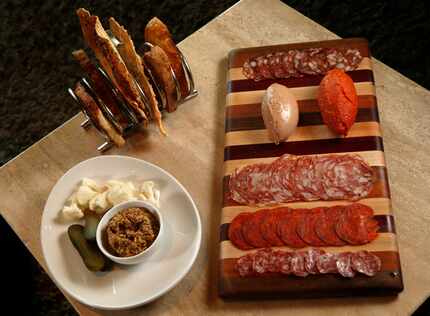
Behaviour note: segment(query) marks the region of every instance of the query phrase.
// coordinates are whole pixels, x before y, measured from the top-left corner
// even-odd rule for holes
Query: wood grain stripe
[[[247,116],[235,118],[227,116],[225,127],[225,132],[265,129],[264,121],[263,121],[260,110],[260,107],[258,107],[259,116]],[[324,125],[321,114],[320,112],[300,112],[298,126]],[[358,110],[355,122],[357,123],[364,122],[379,122],[378,112],[367,108],[363,108]]]
[[[348,245],[340,247],[321,247],[324,251],[336,253],[348,251],[354,252],[362,250],[372,251],[397,251],[397,247],[395,237],[396,235],[392,233],[381,233],[375,240],[368,244],[364,245],[352,246]],[[256,252],[258,249],[246,250],[242,250],[235,247],[229,240],[221,241],[220,259],[234,258],[238,258],[249,253]],[[270,247],[273,249],[288,251],[293,251],[296,249],[285,246],[281,247]],[[313,247],[306,247],[299,250],[305,250]]]
[[[226,147],[224,150],[224,160],[244,159],[257,158],[262,158],[280,156],[287,153],[295,155],[325,154],[330,153],[344,153],[362,151],[370,151],[374,150],[383,151],[383,147],[382,138],[378,136],[365,136],[361,137],[326,139],[284,142],[277,145],[273,143],[256,144],[233,146]]]
[[[249,164],[262,163],[270,163],[280,156],[271,156],[273,157],[256,158],[246,159],[228,160],[224,162],[224,175],[228,175],[232,173],[236,168],[239,168]],[[363,158],[370,166],[385,166],[385,159],[383,151],[375,151],[364,151],[350,152],[350,154],[356,154]],[[330,155],[330,154],[321,154],[321,156]]]
[[[231,106],[241,104],[250,104],[261,103],[262,97],[266,90],[257,90],[255,91],[237,92],[227,93],[227,99],[226,106]],[[297,100],[309,100],[317,98],[318,86],[305,86],[307,87],[290,88],[291,92],[293,93]],[[375,95],[375,88],[373,82],[361,82],[354,84],[358,95]]]
[[[227,120],[231,119],[247,117],[261,117],[261,102],[257,103],[249,104],[243,104],[233,105],[226,108],[226,116]],[[320,113],[320,112],[317,100],[298,100],[298,105],[300,114],[309,112]],[[376,104],[376,97],[373,95],[363,95],[358,97],[358,109],[371,109],[375,108]],[[377,110],[375,110],[376,114],[377,116]]]
[[[270,79],[258,81],[247,79],[242,72],[242,68],[233,68],[229,70],[228,92],[237,92],[267,89],[272,83],[278,83],[286,86],[290,88],[309,86],[319,85],[324,76],[325,75],[308,75],[303,77],[297,78]],[[353,81],[354,82],[374,82],[373,73],[370,68],[370,65],[366,65],[366,67],[362,68],[361,67],[356,70],[347,72]]]
[[[378,223],[380,228],[379,228],[378,232],[381,233],[391,233],[396,234],[393,217],[390,215],[375,215],[374,218]],[[229,240],[228,235],[228,230],[230,225],[229,223],[225,223],[220,226],[220,242],[227,240]]]
[[[356,122],[352,127],[346,137],[343,137],[336,134],[324,125],[302,126],[296,128],[295,132],[288,138],[287,142],[304,141],[326,139],[340,139],[356,137],[381,136],[379,123],[375,122]],[[270,138],[266,129],[261,129],[259,130],[250,130],[227,132],[225,138],[225,147],[231,146],[252,145],[274,143]]]
[[[242,212],[255,212],[261,209],[269,209],[281,207],[300,208],[305,208],[326,207],[338,205],[347,205],[353,202],[342,200],[344,201],[323,201],[301,202],[297,202],[283,203],[272,206],[259,207],[243,205],[237,206],[227,206],[222,209],[221,225],[226,223],[230,223],[233,219],[237,215]],[[360,203],[366,205],[370,207],[374,210],[374,215],[392,215],[391,206],[391,202],[389,198],[368,198],[357,201]]]

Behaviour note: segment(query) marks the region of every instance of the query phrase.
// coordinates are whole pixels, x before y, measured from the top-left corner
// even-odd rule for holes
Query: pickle
[[[100,217],[94,214],[89,214],[85,216],[85,218],[84,237],[88,240],[90,241],[94,241],[96,239],[96,235],[97,227],[100,221]]]
[[[84,234],[84,227],[81,225],[74,224],[76,225],[71,225],[68,229],[68,234],[71,241],[74,246],[80,255],[85,265],[89,270],[94,272],[101,271],[105,270],[105,266],[107,266],[107,259],[101,252],[96,245],[93,244],[86,240]]]

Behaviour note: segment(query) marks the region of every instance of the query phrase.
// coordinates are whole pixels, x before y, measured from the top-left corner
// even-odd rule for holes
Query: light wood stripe
[[[225,147],[230,146],[256,144],[273,143],[273,141],[269,138],[267,130],[263,129],[264,130],[250,130],[227,132],[225,138]],[[312,126],[305,126],[297,127],[294,133],[288,138],[287,142],[298,141],[302,141],[324,139],[345,138],[332,132],[326,125],[314,125]],[[381,136],[380,127],[378,122],[357,122],[351,128],[346,138],[370,136]]]
[[[242,71],[242,67],[237,67],[233,68],[228,69],[228,81],[239,80],[247,80],[247,78],[243,75]],[[370,58],[366,57],[364,57],[362,61],[356,70],[372,70],[372,63]]]
[[[270,163],[279,157],[268,157],[266,158],[243,159],[233,160],[228,160],[224,162],[224,176],[229,175],[237,168],[250,164],[261,163]],[[384,153],[381,151],[363,151],[359,152],[351,152],[347,154],[356,154],[363,158],[370,166],[385,166],[385,162]],[[333,155],[331,154],[322,154],[318,156]]]
[[[246,212],[255,212],[262,209],[269,209],[282,207],[299,208],[307,208],[324,207],[338,205],[347,205],[353,202],[341,200],[343,201],[323,201],[301,202],[294,202],[277,204],[272,206],[263,207],[247,206],[227,206],[222,209],[221,224],[230,223],[239,213]],[[370,198],[366,199],[362,199],[357,202],[366,205],[370,207],[374,210],[374,215],[392,215],[391,208],[391,200],[388,198]]]
[[[398,252],[395,237],[396,235],[392,233],[380,233],[378,237],[373,241],[371,243],[359,246],[354,246],[330,247],[321,247],[327,252],[331,252],[336,253],[349,251],[354,252],[365,250],[373,252],[376,251],[389,251]],[[257,249],[250,250],[246,251],[241,250],[235,247],[229,240],[221,241],[220,259],[235,258],[257,251]],[[288,247],[272,247],[270,248],[275,249],[287,251],[294,251],[298,250]],[[308,249],[309,247],[305,248],[299,248],[300,251]]]
[[[244,104],[251,104],[260,103],[265,90],[255,90],[257,91],[236,92],[227,94],[227,106],[237,105]],[[305,100],[316,99],[317,97],[318,86],[306,86],[308,87],[290,88],[291,92],[293,93],[297,100]],[[354,83],[357,93],[357,95],[375,95],[375,88],[373,82],[362,82],[360,83]]]

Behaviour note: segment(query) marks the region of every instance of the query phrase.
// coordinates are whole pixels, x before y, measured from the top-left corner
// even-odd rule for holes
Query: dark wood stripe
[[[383,147],[382,138],[377,136],[368,136],[364,137],[339,138],[303,141],[284,142],[277,145],[273,143],[242,145],[230,146],[225,148],[224,153],[224,160],[248,159],[255,158],[278,157],[286,153],[296,155],[301,155],[320,154],[349,152],[378,150],[383,151]]]
[[[227,86],[229,93],[236,92],[252,91],[259,90],[263,90],[267,89],[270,85],[274,83],[278,83],[286,86],[289,88],[303,87],[314,86],[318,86],[323,78],[323,75],[309,75],[299,78],[276,79],[272,80],[264,80],[256,82],[252,80],[237,80],[229,81]],[[362,69],[364,70],[358,70],[347,72],[354,82],[374,82],[373,74],[372,70]]]
[[[374,172],[374,182],[373,187],[367,198],[379,198],[383,197],[386,198],[390,198],[390,191],[388,183],[387,172],[385,167],[379,166],[373,166],[372,168]],[[240,204],[231,199],[228,185],[230,176],[224,176],[223,181],[223,207],[232,206],[239,206]]]
[[[243,63],[249,58],[280,51],[287,51],[293,49],[320,48],[327,48],[332,47],[340,49],[346,48],[353,49],[358,49],[363,57],[370,57],[370,53],[368,47],[368,41],[363,38],[349,38],[351,39],[346,39],[322,41],[318,41],[302,43],[295,43],[279,45],[244,48],[233,50],[229,53],[229,68],[242,67]]]
[[[264,122],[261,116],[256,116],[233,118],[227,118],[225,128],[225,132],[252,130],[266,129],[265,128]],[[302,126],[323,125],[324,123],[321,116],[320,112],[300,112],[299,115],[299,121],[298,126]],[[379,117],[378,112],[374,109],[362,108],[358,110],[355,122],[379,122]]]
[[[395,231],[394,220],[392,215],[376,215],[375,214],[374,219],[376,219],[378,223],[380,228],[377,232],[384,233],[396,233]],[[225,223],[220,226],[220,242],[227,240],[228,240],[228,235],[229,223]]]
[[[234,105],[226,107],[226,119],[236,118],[247,117],[252,117],[261,116],[261,103],[256,103],[254,104],[246,104]],[[314,100],[299,100],[298,105],[300,113],[307,112],[320,112],[317,100],[313,99]],[[358,97],[358,109],[365,108],[376,108],[376,97],[373,95],[362,95]]]
[[[377,273],[374,277],[369,277],[362,275],[357,275],[353,278],[349,279],[334,274],[320,275],[313,275],[303,278],[292,276],[287,276],[276,273],[272,273],[260,276],[241,278],[235,270],[235,264],[237,259],[232,258],[220,260],[220,266],[221,276],[220,280],[219,293],[222,297],[248,298],[272,298],[279,297],[288,298],[301,297],[347,296],[356,295],[393,295],[403,290],[403,285],[400,267],[399,256],[397,252],[390,251],[372,252],[381,258],[382,263],[381,272]]]

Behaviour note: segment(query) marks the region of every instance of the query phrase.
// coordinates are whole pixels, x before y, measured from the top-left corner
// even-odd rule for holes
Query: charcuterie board
[[[295,297],[345,296],[352,295],[394,295],[403,289],[402,277],[393,214],[391,208],[390,192],[383,150],[383,142],[379,120],[372,65],[368,44],[365,39],[354,38],[328,41],[302,43],[241,49],[233,50],[229,55],[227,83],[228,84],[225,114],[225,139],[223,185],[223,204],[220,229],[219,276],[219,295],[228,298],[282,297],[284,298]],[[245,276],[238,274],[237,260],[247,254],[255,254],[258,249],[241,250],[229,240],[229,225],[235,217],[244,212],[254,213],[259,210],[280,207],[307,209],[352,204],[351,200],[335,200],[297,201],[267,206],[241,205],[232,198],[229,186],[230,177],[237,168],[258,163],[270,163],[286,153],[299,156],[352,154],[360,157],[373,169],[374,181],[370,192],[358,202],[371,208],[374,213],[373,219],[379,224],[378,236],[370,242],[359,245],[325,246],[317,248],[330,253],[358,252],[364,250],[380,258],[380,269],[372,276],[358,274],[350,278],[346,278],[334,273],[309,275],[305,277],[275,272],[270,272]],[[323,75],[305,75],[300,77],[254,81],[246,78],[241,70],[244,62],[256,56],[282,51],[306,49],[308,48],[329,48],[358,50],[363,58],[357,68],[346,73],[352,78],[358,97],[358,113],[354,124],[346,137],[338,136],[329,130],[322,120],[317,101],[318,87]],[[274,82],[287,86],[292,92],[297,100],[299,109],[299,122],[297,128],[287,141],[276,145],[268,136],[261,113],[261,102],[264,91]],[[284,246],[271,247],[277,251],[292,252],[296,250],[303,251],[309,248],[295,249]]]

